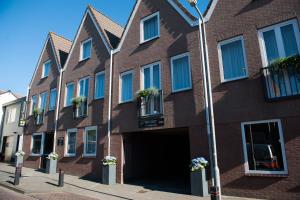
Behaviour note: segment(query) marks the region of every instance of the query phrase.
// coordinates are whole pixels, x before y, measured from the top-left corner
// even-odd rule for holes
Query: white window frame
[[[17,108],[15,107],[8,107],[7,109],[6,124],[8,124],[15,123],[17,120]],[[14,118],[12,118],[12,116],[13,112],[12,112],[14,109]]]
[[[241,79],[248,78],[248,66],[245,47],[244,41],[244,37],[242,36],[238,36],[219,42],[217,47],[218,51],[219,66],[220,74],[221,83],[233,81]],[[244,60],[245,67],[244,65],[245,75],[243,76],[241,76],[229,79],[225,79],[224,76],[224,68],[222,56],[222,51],[221,47],[224,45],[226,45],[237,41],[241,41],[242,45]]]
[[[54,88],[50,90],[49,100],[49,109],[48,107],[49,111],[55,110],[55,109],[57,105],[56,106],[57,102],[57,94],[58,96],[57,92],[57,88]],[[56,95],[54,108],[52,108],[50,107],[51,105],[51,95],[53,91],[56,91]]]
[[[97,73],[96,72],[95,77],[94,92],[94,99],[103,99],[105,96],[105,71],[101,71]],[[104,89],[103,96],[97,97],[96,96],[96,92],[97,86],[96,88],[97,82],[97,76],[98,76],[103,74],[104,76]]]
[[[134,76],[134,71],[132,70],[128,70],[130,71],[127,71],[120,73],[119,78],[119,101],[120,105],[122,103],[132,102],[134,98],[134,94],[132,94],[132,98],[128,100],[124,101],[122,101],[122,86],[123,82],[122,81],[122,77],[129,74],[132,74],[132,90],[133,92]]]
[[[73,84],[73,98],[74,96],[74,82],[70,82],[66,84],[65,87],[64,102],[64,107],[68,107],[73,105],[67,105],[67,94],[68,92],[67,87],[72,84]]]
[[[66,157],[74,157],[76,156],[77,140],[78,133],[77,128],[73,128],[71,129],[67,129],[65,142],[64,155]],[[72,154],[68,153],[68,149],[69,135],[70,132],[76,132],[75,147],[75,153]]]
[[[282,128],[281,121],[280,119],[273,119],[269,120],[263,120],[257,121],[243,122],[241,123],[242,137],[243,146],[244,160],[245,161],[244,165],[245,173],[248,174],[257,174],[276,175],[287,175],[288,173],[287,160],[286,158],[285,145]],[[278,130],[280,138],[281,149],[284,168],[284,170],[282,171],[273,171],[255,170],[250,170],[249,168],[248,159],[246,142],[245,131],[244,126],[247,125],[256,124],[269,123],[276,122],[278,125]]]
[[[86,82],[85,81],[88,80],[89,84],[89,86],[90,87],[90,77],[89,76],[85,76],[87,77],[80,78],[77,83],[77,88],[76,97],[79,97],[80,91],[80,81],[84,81],[84,86],[83,88],[84,92],[82,93],[85,93],[85,88],[86,88],[85,86]],[[88,93],[86,98],[87,98],[88,101],[90,90],[89,92],[90,88],[89,88],[88,87]]]
[[[42,131],[42,133],[33,133],[31,137],[30,153],[30,156],[39,156],[43,155],[44,147],[44,143],[45,135]],[[42,136],[41,138],[41,142],[40,153],[38,153],[40,154],[32,153],[33,143],[33,136],[38,136],[36,135],[40,135]]]
[[[95,126],[91,126],[89,127],[85,127],[83,136],[84,146],[83,157],[94,157],[97,155],[97,151],[98,143],[97,145],[98,139],[98,132],[97,128],[99,127]],[[86,153],[86,137],[87,131],[91,131],[89,130],[95,130],[96,132],[96,152],[92,154],[90,154]]]
[[[51,60],[47,60],[47,61],[43,63],[42,74],[41,78],[45,78],[49,76],[49,74],[51,66]],[[47,64],[50,63],[50,67],[48,73],[48,75],[45,75],[45,65]]]
[[[45,105],[44,109],[45,107],[44,111],[44,115],[47,107],[47,103],[48,93],[47,91],[41,93],[39,95],[39,99],[38,108],[41,109],[42,98],[42,94],[43,96],[45,93],[46,96],[46,100]]]
[[[140,82],[140,87],[141,89],[145,89],[144,86],[144,70],[148,68],[150,68],[150,83],[153,83],[153,66],[158,65],[159,67],[159,74],[160,88],[156,88],[160,90],[162,88],[161,77],[161,65],[160,61],[156,62],[155,62],[141,67],[141,71],[140,72],[141,76],[139,77],[141,77]]]
[[[159,38],[160,36],[160,16],[159,11],[156,12],[140,20],[140,44],[147,42],[156,38]],[[158,34],[155,36],[145,40],[144,37],[144,22],[149,19],[153,18],[156,17],[157,17],[158,21]]]
[[[261,57],[263,65],[262,67],[267,67],[269,63],[268,62],[267,54],[266,52],[266,48],[264,40],[263,33],[272,30],[274,30],[276,38],[276,42],[278,46],[279,56],[281,58],[286,57],[284,46],[281,33],[280,28],[287,25],[293,25],[293,27],[298,48],[298,52],[300,53],[300,35],[299,26],[296,19],[291,19],[293,20],[290,20],[273,25],[267,27],[262,29],[258,30],[258,36],[260,49],[261,53]]]
[[[188,52],[181,54],[171,57],[171,71],[172,87],[172,93],[180,92],[183,91],[187,90],[192,89],[192,82],[191,67],[190,56],[189,52]],[[182,58],[187,56],[188,57],[189,77],[189,84],[190,86],[188,87],[175,90],[174,87],[173,69],[174,65],[173,67],[173,61],[181,58]]]
[[[30,111],[30,115],[33,115],[33,98],[36,97],[36,108],[38,108],[38,95],[33,95],[31,98]]]
[[[92,54],[92,38],[88,38],[90,39],[87,39],[81,42],[80,47],[80,56],[79,61],[81,61],[91,58]],[[89,43],[87,42],[91,42],[90,55],[89,57],[83,58],[83,48],[84,44]]]

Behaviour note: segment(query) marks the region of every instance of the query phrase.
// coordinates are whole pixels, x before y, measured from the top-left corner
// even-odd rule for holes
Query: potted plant
[[[25,154],[25,152],[21,150],[19,150],[15,153],[16,159],[15,166],[17,167],[21,165],[22,167],[23,162],[23,158]]]
[[[148,89],[144,89],[137,92],[136,97],[137,100],[146,99],[150,97],[151,96],[158,96],[159,94],[159,90],[156,88],[146,88]]]
[[[42,114],[43,110],[40,108],[35,108],[32,113],[33,113],[34,118],[37,118],[38,116],[38,115]]]
[[[74,116],[78,117],[79,115],[80,117],[80,108],[82,104],[83,103],[85,102],[87,98],[84,96],[78,96],[80,97],[76,97],[72,99],[73,110]]]
[[[294,73],[299,81],[300,75],[300,55],[295,55],[293,56],[288,57],[284,58],[281,58],[276,60],[268,66],[271,72],[277,74],[281,72],[288,71],[286,72],[292,71],[292,73]]]
[[[115,157],[111,156],[106,156],[102,161],[102,183],[107,185],[111,185],[116,183],[116,167],[117,159]]]
[[[201,157],[197,157],[199,158],[192,159],[190,167],[191,171],[191,194],[197,196],[199,196],[203,197],[208,196],[208,184],[206,178],[206,174],[205,167],[208,166],[208,162],[205,158]]]
[[[56,173],[57,165],[57,161],[59,157],[59,155],[57,153],[53,152],[51,153],[47,156],[47,158],[46,173],[50,174],[54,174]]]

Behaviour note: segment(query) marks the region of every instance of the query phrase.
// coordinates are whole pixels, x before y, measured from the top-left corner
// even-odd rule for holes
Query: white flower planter
[[[18,167],[18,166],[22,166],[23,164],[23,156],[16,156],[15,166]]]
[[[191,194],[196,196],[207,197],[208,195],[208,184],[206,178],[206,174],[205,169],[202,169],[197,171],[191,172],[191,177],[190,175],[191,181]]]
[[[103,164],[102,169],[102,183],[107,185],[111,185],[116,184],[116,165],[106,165],[104,166]]]
[[[57,165],[57,160],[49,159],[47,159],[46,169],[46,173],[50,174],[54,174],[56,173]]]

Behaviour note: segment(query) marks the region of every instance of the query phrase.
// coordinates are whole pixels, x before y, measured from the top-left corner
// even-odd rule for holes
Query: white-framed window
[[[171,57],[171,65],[172,85],[172,92],[177,92],[187,90],[192,88],[191,79],[191,70],[189,52],[185,53]]]
[[[65,94],[65,104],[64,102],[65,107],[73,105],[72,104],[72,100],[74,96],[74,83],[72,82],[67,84],[66,83]]]
[[[44,144],[44,133],[35,133],[32,135],[31,142],[31,156],[39,156],[43,154]]]
[[[142,67],[141,70],[141,88],[143,89],[152,88],[161,89],[161,72],[160,62],[156,62]]]
[[[88,98],[89,94],[89,77],[83,77],[85,78],[81,78],[78,82],[78,87],[77,96],[84,97]]]
[[[66,135],[66,139],[65,143],[66,141],[65,148],[65,156],[67,157],[76,156],[76,152],[77,136],[77,128],[73,128],[75,129],[68,129]]]
[[[56,106],[57,94],[57,89],[55,88],[53,89],[51,89],[50,94],[49,111],[50,110],[54,110]]]
[[[6,122],[8,123],[12,123],[16,122],[17,107],[16,109],[16,107],[10,107],[12,108],[8,108],[7,111],[7,118]]]
[[[49,60],[43,63],[42,77],[40,78],[43,78],[48,77],[51,67],[51,61]]]
[[[94,96],[95,94],[94,98],[97,99],[104,98],[105,86],[105,73],[103,70],[102,72],[98,72],[95,76],[95,87]]]
[[[290,66],[290,68],[283,69],[282,71],[271,70],[268,66],[278,59],[292,56],[300,54],[300,36],[299,27],[296,19],[294,19],[274,25],[258,30],[258,35],[263,66],[264,68],[264,75],[266,79],[268,97],[272,98],[288,96],[296,95],[300,94],[300,78],[300,73],[295,70],[294,66]]]
[[[269,120],[250,122],[245,122],[241,123],[243,144],[244,155],[245,161],[245,172],[249,174],[288,174],[287,161],[286,162],[285,148],[283,134],[282,130],[281,121],[277,119],[273,120]]]
[[[264,68],[270,64],[277,59],[291,56],[296,55],[300,53],[300,38],[299,27],[296,19],[291,20],[274,25],[258,30],[258,34],[261,53]]]
[[[247,61],[246,57],[246,53],[245,49],[243,36],[238,36],[218,43],[218,49],[219,63],[221,82],[225,82],[230,81],[241,79],[248,77]]]
[[[86,127],[84,131],[84,156],[96,156],[97,150],[97,126],[93,126],[91,127]]]
[[[159,12],[156,12],[140,20],[140,43],[143,43],[149,41],[158,37],[160,37],[160,17]]]
[[[91,57],[92,47],[92,38],[90,38],[86,40],[82,42],[81,41],[80,54],[80,61],[87,59]]]
[[[32,115],[34,110],[37,108],[37,102],[38,98],[37,100],[37,95],[33,95],[31,99],[31,100],[30,114]]]
[[[119,102],[122,103],[129,102],[133,100],[133,71],[128,71],[120,74],[120,81],[119,79],[120,85],[120,97]]]
[[[44,92],[40,94],[39,97],[39,108],[43,110],[44,112],[46,110],[47,98],[47,94],[49,93],[46,92]]]

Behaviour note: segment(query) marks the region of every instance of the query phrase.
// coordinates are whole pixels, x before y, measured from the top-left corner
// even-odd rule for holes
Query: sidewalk
[[[14,180],[14,167],[4,163],[0,163],[0,185],[24,194],[49,193],[53,193],[66,192],[85,196],[98,199],[113,200],[175,200],[207,200],[210,198],[202,198],[194,196],[188,195],[165,192],[153,190],[146,189],[141,186],[130,185],[124,184],[118,184],[110,186],[105,185],[95,182],[79,179],[81,178],[69,175],[65,175],[65,183],[63,188],[57,187],[58,181],[58,174],[51,175],[36,171],[32,169],[28,168],[22,168],[22,176],[19,187],[12,184]],[[247,198],[229,197],[223,196],[223,199],[228,200],[247,200]]]

